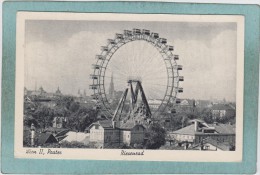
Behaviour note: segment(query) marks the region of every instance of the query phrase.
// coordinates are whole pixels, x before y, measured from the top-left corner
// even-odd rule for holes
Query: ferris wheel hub
[[[110,116],[115,116],[116,113],[114,109],[111,108],[111,103],[108,99],[106,93],[105,80],[107,70],[119,70],[121,77],[118,74],[117,81],[122,84],[128,83],[127,91],[126,89],[125,94],[124,100],[126,97],[128,89],[132,95],[133,99],[130,101],[134,102],[133,106],[135,106],[137,102],[136,99],[139,90],[141,93],[141,97],[144,98],[144,103],[147,103],[147,108],[149,109],[148,103],[144,94],[144,90],[142,88],[142,82],[146,88],[149,88],[151,84],[155,85],[148,90],[148,92],[159,93],[160,89],[159,87],[166,86],[166,90],[160,104],[157,108],[158,109],[153,111],[153,116],[163,112],[170,103],[180,103],[180,99],[176,98],[177,94],[183,92],[183,88],[179,88],[179,82],[184,81],[184,77],[179,75],[179,71],[182,71],[182,66],[177,64],[176,60],[179,60],[179,55],[175,55],[173,52],[175,47],[167,44],[167,39],[159,36],[159,33],[155,33],[151,31],[146,29],[141,29],[135,28],[132,30],[124,30],[123,33],[116,33],[115,38],[107,40],[107,45],[101,47],[101,53],[98,55],[96,55],[96,64],[93,64],[92,66],[94,73],[90,75],[92,82],[90,87],[94,92],[93,98],[100,104],[99,108],[100,108]],[[141,74],[142,76],[138,76],[143,69],[143,66],[139,71],[139,68],[137,72],[133,72],[136,68],[137,65],[141,65],[144,63],[152,62],[149,60],[143,61],[142,64],[133,64],[131,71],[125,70],[121,66],[115,65],[108,68],[108,64],[116,51],[120,48],[128,43],[141,40],[145,41],[157,49],[163,60],[164,61],[167,74],[167,85],[163,85],[160,83],[161,77],[157,80],[149,78],[149,76],[157,76],[152,74]],[[132,86],[137,86],[135,92]],[[155,70],[159,65],[154,67]],[[148,114],[151,115],[151,110]],[[156,70],[159,72],[159,69]],[[158,97],[155,98],[159,99]],[[124,102],[120,103],[123,104]]]

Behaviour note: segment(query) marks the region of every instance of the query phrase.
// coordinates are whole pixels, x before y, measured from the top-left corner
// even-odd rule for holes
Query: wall
[[[102,142],[103,144],[104,140],[104,128],[99,125],[93,125],[90,129],[90,142]]]
[[[143,143],[144,141],[144,128],[140,126],[134,126],[136,127],[132,128],[131,133],[131,144],[138,143]]]
[[[177,141],[182,142],[186,141],[189,142],[194,142],[195,138],[195,136],[193,135],[177,134],[173,134],[173,136]]]
[[[105,129],[104,132],[104,147],[109,147],[114,146],[118,144],[119,145],[121,145],[120,141],[121,143],[123,139],[121,132],[120,134],[120,130],[116,129],[112,129],[112,128],[110,129]]]
[[[213,138],[211,139],[224,143],[222,142],[227,142],[232,144],[235,145],[235,134],[196,134],[195,137],[195,144],[201,143],[200,142],[204,139],[209,138]]]
[[[127,145],[130,145],[131,141],[131,131],[125,131],[127,130],[121,132],[123,137],[123,143]]]

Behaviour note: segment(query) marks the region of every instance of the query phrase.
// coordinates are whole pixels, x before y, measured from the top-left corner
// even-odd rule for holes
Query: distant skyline
[[[179,98],[200,99],[225,99],[228,101],[235,101],[236,93],[236,47],[237,43],[236,39],[236,23],[226,23],[174,22],[127,22],[105,21],[77,21],[27,20],[25,27],[25,87],[34,91],[36,82],[38,89],[41,85],[47,92],[56,92],[58,85],[62,93],[66,94],[77,95],[80,88],[83,94],[84,88],[88,96],[92,94],[92,90],[88,89],[91,82],[89,75],[93,72],[91,65],[96,63],[95,55],[100,54],[100,47],[106,44],[108,39],[114,37],[115,33],[121,33],[124,29],[143,28],[159,33],[161,37],[167,38],[170,45],[174,45],[175,49],[174,54],[178,54],[180,58],[178,64],[183,65],[183,70],[179,73],[186,79],[179,85],[185,89],[183,94],[178,95]],[[125,58],[129,63],[135,59],[135,64],[145,62],[141,59],[150,59],[152,54],[152,61],[144,64],[139,71],[129,69],[126,73],[144,75],[148,73],[151,79],[145,87],[152,98],[163,94],[163,88],[158,87],[159,94],[153,94],[155,86],[150,90],[148,84],[156,81],[162,84],[166,81],[159,76],[165,77],[165,71],[163,68],[163,62],[159,59],[159,55],[149,46],[141,42],[134,45],[130,44],[118,51],[111,62],[111,69],[115,70],[114,65],[124,70],[127,70]],[[119,85],[115,79],[115,91],[123,91],[125,84]],[[119,80],[121,76],[114,70],[114,77]],[[106,83],[110,83],[110,78],[107,78]],[[154,69],[161,70],[158,74]],[[112,70],[106,75],[111,76]]]

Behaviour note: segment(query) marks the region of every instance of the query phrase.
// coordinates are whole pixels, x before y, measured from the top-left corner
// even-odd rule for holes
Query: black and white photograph
[[[153,14],[149,15],[125,14],[78,14],[73,17],[69,14],[61,16],[50,13],[39,13],[45,18],[39,18],[35,15],[27,12],[23,17],[21,30],[17,36],[23,38],[18,44],[17,57],[21,57],[17,75],[21,77],[16,88],[16,95],[21,98],[16,103],[20,109],[16,111],[16,138],[16,142],[25,150],[24,155],[31,156],[38,154],[48,154],[52,156],[63,154],[61,150],[97,150],[117,151],[118,156],[141,156],[153,151],[161,155],[158,151],[177,152],[179,157],[187,157],[190,151],[197,154],[210,155],[225,151],[233,153],[242,150],[243,102],[243,79],[238,79],[238,75],[243,74],[243,24],[243,18],[238,16],[213,15],[209,16],[191,15],[173,15]]]

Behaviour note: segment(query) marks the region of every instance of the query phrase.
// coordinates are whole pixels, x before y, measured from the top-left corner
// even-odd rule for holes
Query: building
[[[60,135],[54,137],[58,138],[63,137],[61,141],[60,140],[61,144],[63,142],[75,142],[84,143],[82,144],[87,145],[89,142],[89,134],[87,133],[81,132],[69,131],[65,133],[64,136]]]
[[[36,138],[36,145],[41,146],[46,144],[57,143],[58,143],[57,139],[52,135],[54,134],[48,133],[39,133]]]
[[[199,144],[195,145],[192,149],[196,150],[213,151],[228,151],[232,150],[232,149],[228,143],[223,142],[219,142],[213,139],[209,138],[205,139],[204,139],[201,144]]]
[[[181,113],[183,112],[187,112],[191,113],[195,112],[196,106],[196,101],[194,100],[186,99],[182,99],[180,103],[175,107],[177,112]]]
[[[123,137],[123,143],[127,145],[138,144],[142,144],[144,142],[145,136],[145,128],[142,124],[132,121],[134,120],[129,120],[125,123],[121,123],[123,124],[120,126]]]
[[[61,96],[62,94],[59,88],[60,87],[58,87],[55,93],[56,96]]]
[[[127,121],[126,123],[119,124],[121,123],[112,122],[111,120],[102,120],[104,121],[99,121],[94,123],[89,126],[90,134],[90,142],[95,143],[95,145],[99,148],[105,148],[113,146],[118,146],[118,147],[124,144],[127,145],[131,145],[136,143],[140,143],[140,144],[144,142],[144,136],[145,128],[142,124],[138,124],[131,121]]]
[[[220,144],[235,145],[235,128],[233,125],[216,123],[212,124],[208,124],[203,121],[199,120],[192,120],[193,124],[190,125],[173,132],[168,132],[168,138],[171,138],[181,146],[184,144],[187,148],[193,146],[200,144],[206,139],[211,139],[215,141]]]
[[[37,102],[49,107],[54,107],[56,105],[55,98],[63,95],[58,87],[55,93],[50,93],[45,91],[42,86],[37,90],[29,90],[26,88],[24,88],[24,97],[26,101],[35,102]]]
[[[148,102],[149,106],[151,110],[157,110],[161,104],[162,102],[162,100],[158,99],[149,99]]]
[[[112,122],[108,120],[104,120],[106,121],[99,121],[94,123],[89,126],[90,134],[90,142],[94,143],[96,147],[101,148],[107,147],[109,143],[110,144],[118,144],[121,142],[118,140],[122,139],[120,136],[119,128],[113,128]]]
[[[212,114],[214,119],[228,117],[234,117],[235,115],[235,111],[236,113],[235,107],[232,106],[228,104],[214,104],[212,107]]]
[[[25,129],[23,135],[23,139],[24,145],[29,146],[44,146],[46,144],[58,143],[57,139],[56,139],[52,133],[48,132],[36,132],[36,130],[32,131],[33,130]]]
[[[56,116],[58,117],[54,117],[53,122],[53,127],[56,128],[63,128],[64,126],[67,122],[67,117],[62,117]]]
[[[212,106],[212,102],[208,100],[196,100],[196,107],[199,108],[203,108],[201,109],[206,108],[211,108]]]

